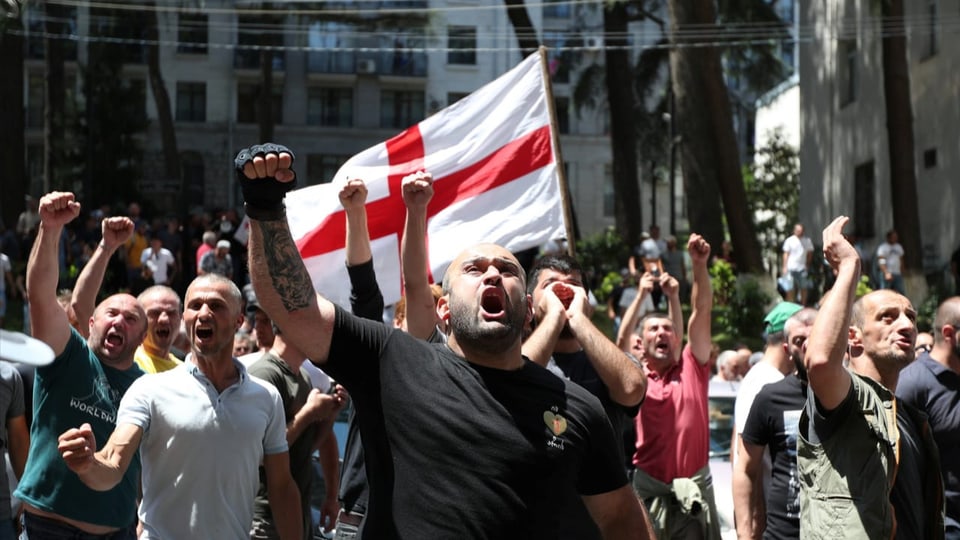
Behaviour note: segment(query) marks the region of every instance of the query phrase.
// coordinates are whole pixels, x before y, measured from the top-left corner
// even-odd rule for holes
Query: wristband
[[[262,208],[248,204],[250,203],[244,203],[244,210],[247,217],[259,221],[276,221],[285,220],[286,218],[285,206],[281,203],[279,206],[271,208]]]

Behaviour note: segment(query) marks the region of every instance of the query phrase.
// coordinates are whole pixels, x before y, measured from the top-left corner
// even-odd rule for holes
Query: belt
[[[364,514],[357,514],[348,512],[341,510],[338,515],[337,519],[338,523],[342,523],[356,527],[359,527],[364,517]]]

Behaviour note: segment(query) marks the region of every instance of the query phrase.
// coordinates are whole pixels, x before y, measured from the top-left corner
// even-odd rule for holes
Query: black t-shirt
[[[362,442],[360,436],[358,422],[356,418],[356,408],[352,407],[349,412],[347,437],[342,458],[339,492],[338,496],[344,511],[363,515],[366,511],[368,494]],[[376,321],[382,320],[384,301],[377,282],[372,259],[365,263],[347,267],[351,285],[351,311],[357,316]]]
[[[639,410],[639,406],[626,407],[613,401],[607,387],[601,379],[585,351],[581,350],[573,353],[553,353],[552,358],[567,379],[581,386],[599,399],[617,436],[617,450],[621,463],[627,463],[624,445],[620,443],[622,435]],[[592,538],[600,538],[600,533],[577,493],[571,489],[571,496],[567,506],[558,515],[558,519],[565,519],[567,523],[560,538],[575,540],[588,540]],[[637,370],[642,369],[638,363]]]
[[[507,371],[472,365],[443,345],[427,343],[374,322],[358,319],[338,308],[329,359],[324,369],[350,391],[360,421],[369,489],[369,500],[362,538],[556,538],[561,532],[556,512],[572,485],[584,496],[610,492],[627,484],[610,424],[596,397],[527,360],[519,370]]]
[[[801,413],[806,402],[806,384],[793,374],[779,381],[763,386],[755,398],[747,418],[742,435],[744,442],[759,446],[766,446],[770,452],[772,467],[770,489],[766,496],[767,521],[763,538],[768,539],[794,539],[799,537],[800,493],[800,484],[797,472],[797,451],[798,425]]]

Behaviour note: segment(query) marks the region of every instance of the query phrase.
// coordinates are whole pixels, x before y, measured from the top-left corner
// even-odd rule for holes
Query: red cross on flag
[[[362,178],[369,188],[366,206],[374,263],[380,287],[387,305],[396,302],[401,296],[400,243],[406,212],[399,185],[403,176],[424,169],[434,174],[434,195],[428,207],[428,234],[429,268],[438,281],[454,256],[464,248],[479,242],[493,242],[517,252],[565,235],[557,170],[556,149],[548,108],[549,92],[543,77],[541,53],[533,54],[496,80],[387,141],[367,149],[347,160],[330,183],[296,190],[286,195],[287,214],[292,234],[317,290],[330,300],[349,307],[350,284],[345,267],[345,216],[337,194],[348,178]]]

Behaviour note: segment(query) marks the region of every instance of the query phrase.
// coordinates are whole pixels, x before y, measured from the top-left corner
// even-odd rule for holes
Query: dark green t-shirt
[[[248,368],[248,373],[269,383],[277,389],[281,397],[286,421],[288,426],[305,403],[312,388],[308,374],[301,368],[298,373],[294,373],[288,364],[271,352],[267,352]],[[313,474],[311,460],[318,423],[312,423],[303,431],[298,439],[289,445],[289,456],[291,473],[299,490],[305,538],[312,538],[311,515],[309,504],[310,498],[311,481]],[[266,479],[263,467],[260,467],[260,484],[254,506],[254,519],[273,522],[266,489]]]
[[[15,495],[35,507],[71,519],[113,528],[123,528],[134,524],[141,466],[138,451],[119,484],[109,491],[101,492],[90,489],[67,467],[58,450],[58,438],[64,431],[90,423],[99,448],[103,448],[114,429],[119,402],[130,385],[145,373],[135,364],[124,372],[102,364],[79,333],[71,329],[71,336],[63,352],[48,366],[37,368],[33,392],[33,415],[29,455],[23,476]]]

